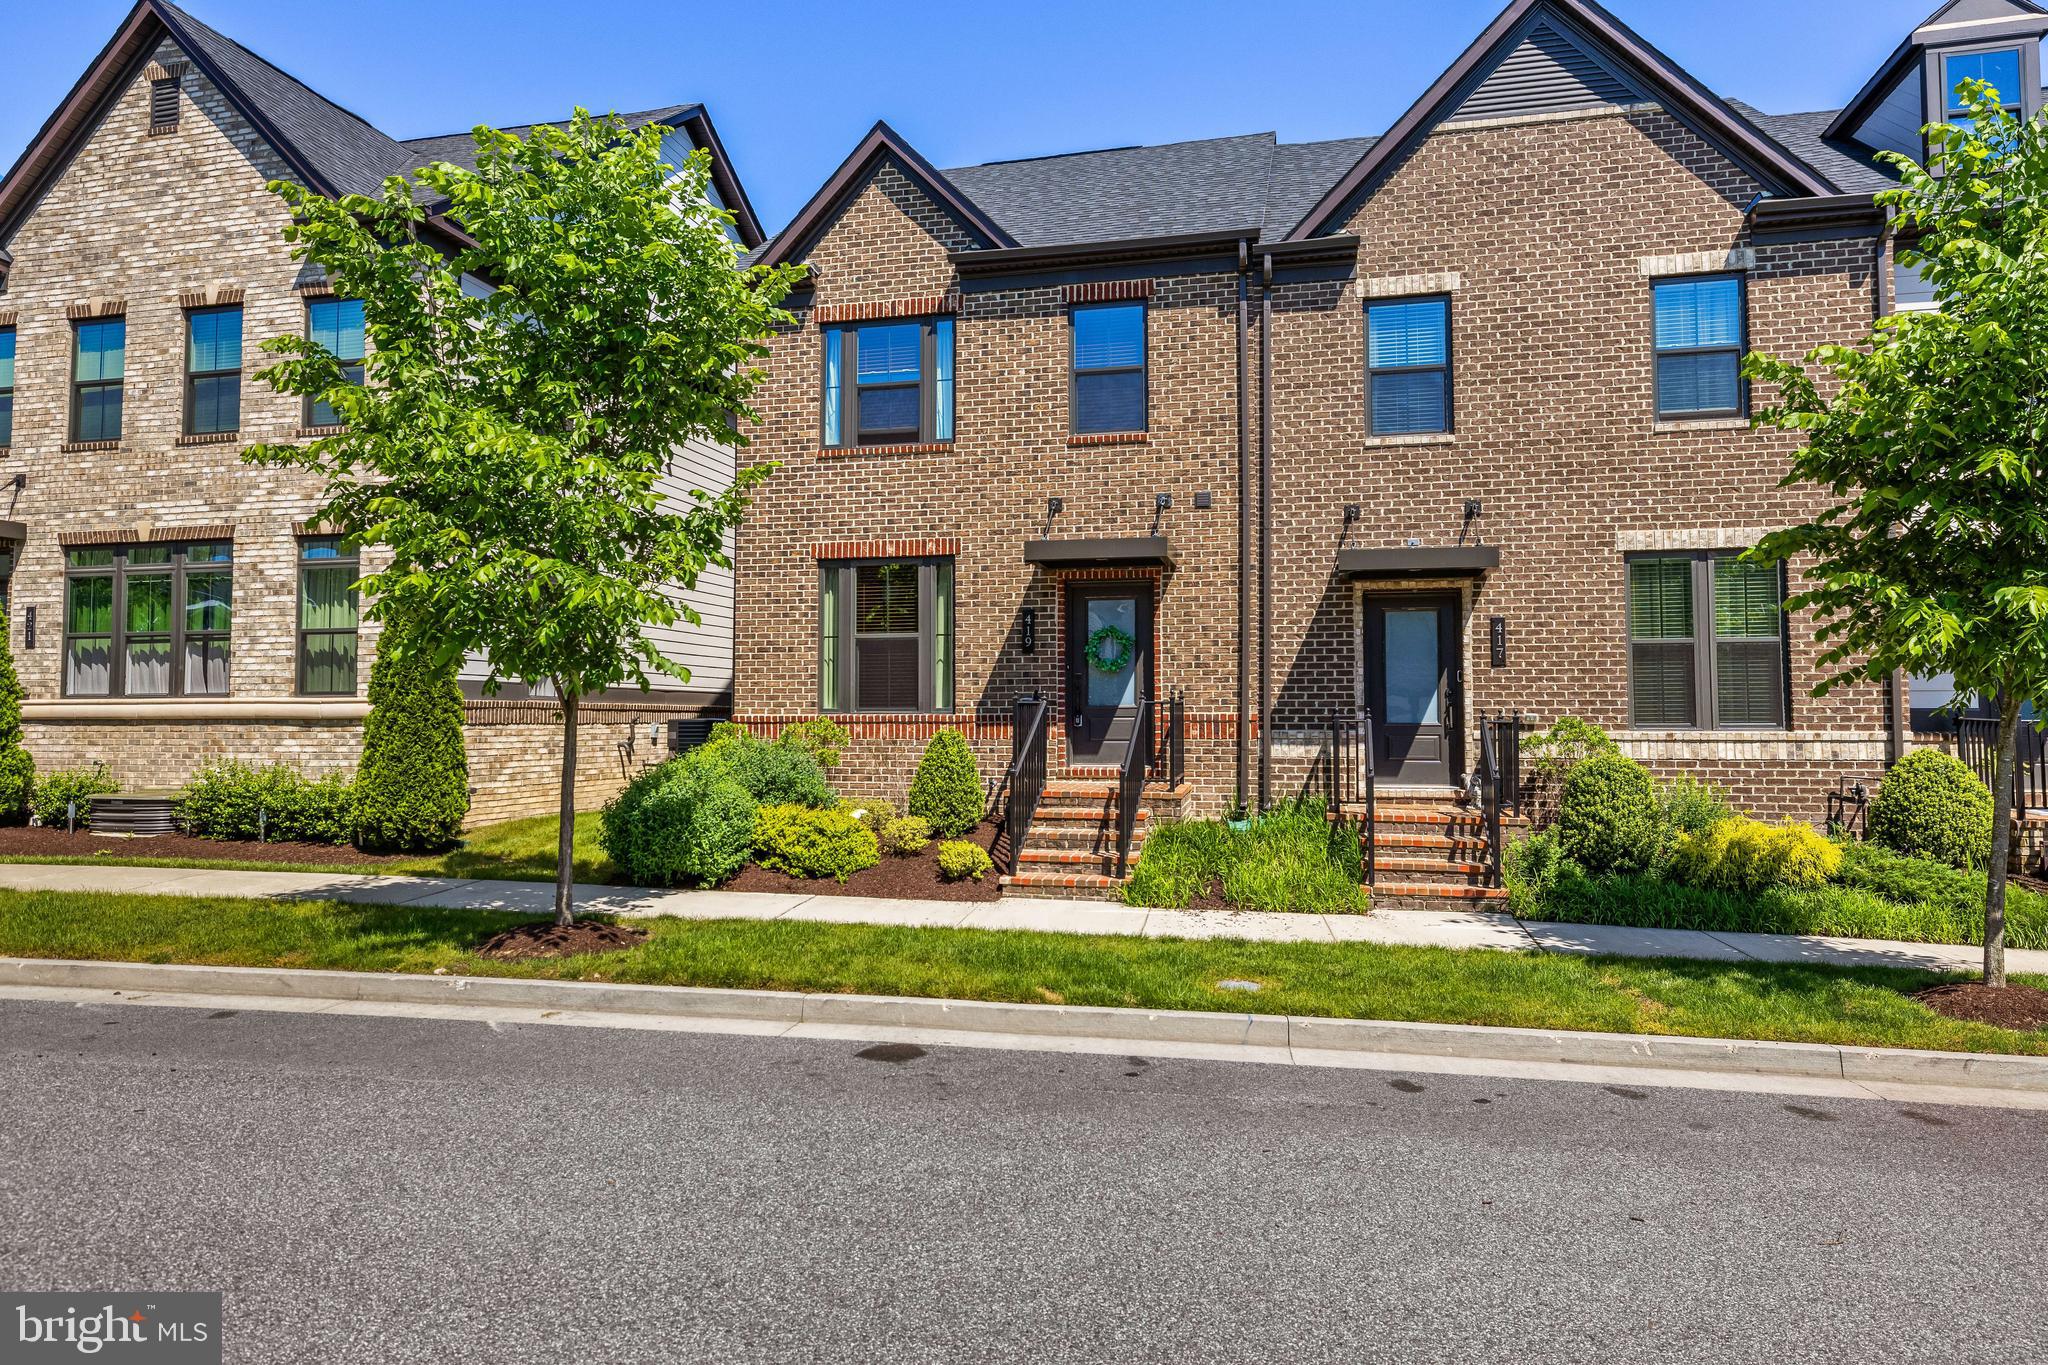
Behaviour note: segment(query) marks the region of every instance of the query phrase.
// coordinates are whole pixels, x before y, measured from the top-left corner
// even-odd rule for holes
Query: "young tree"
[[[1828,676],[1818,691],[1855,679],[1883,680],[1895,671],[1953,673],[1958,693],[1996,699],[1999,716],[1984,963],[1986,985],[2005,985],[2004,922],[2017,742],[2024,704],[2048,701],[2048,309],[2048,128],[2006,115],[1990,87],[1969,82],[1969,121],[1928,127],[1929,164],[1881,153],[1901,174],[1901,186],[1877,196],[1894,216],[1902,264],[1921,267],[1939,307],[1882,318],[1865,344],[1820,346],[1805,359],[1833,382],[1826,394],[1801,365],[1758,355],[1745,364],[1750,378],[1779,386],[1780,398],[1758,420],[1804,436],[1789,479],[1827,489],[1834,504],[1807,523],[1766,537],[1752,554],[1772,562],[1810,555],[1806,587],[1788,605],[1816,613]]]
[[[359,387],[320,344],[292,335],[265,343],[281,360],[260,374],[281,392],[317,397],[334,406],[346,429],[300,446],[251,447],[246,459],[323,474],[327,501],[318,519],[382,557],[362,582],[370,616],[418,625],[392,634],[388,648],[431,650],[439,663],[480,651],[499,677],[552,686],[563,716],[557,922],[572,923],[573,833],[579,699],[608,687],[689,673],[651,642],[646,628],[699,618],[673,595],[726,558],[725,538],[766,469],[745,469],[728,490],[694,492],[680,509],[662,495],[676,449],[692,438],[743,445],[766,335],[789,317],[778,307],[799,272],[742,267],[724,215],[708,203],[709,159],[700,151],[677,169],[662,163],[658,125],[633,133],[579,109],[568,128],[537,126],[526,139],[479,127],[474,172],[442,162],[385,182],[381,197],[330,200],[284,182],[270,187],[292,207],[294,254],[321,267],[338,294],[362,302],[369,354]],[[446,256],[421,236],[429,213],[440,213],[468,242]]]

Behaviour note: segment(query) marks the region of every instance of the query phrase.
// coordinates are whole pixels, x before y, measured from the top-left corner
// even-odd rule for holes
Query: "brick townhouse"
[[[959,728],[998,781],[1042,724],[1050,785],[1120,812],[1121,787],[1060,784],[1154,767],[1153,810],[1268,802],[1370,771],[1382,799],[1465,790],[1505,715],[1533,728],[1569,714],[1595,721],[1659,773],[1697,773],[1761,814],[1822,820],[1829,791],[1875,780],[1911,739],[1909,683],[1845,688],[1818,700],[1814,623],[1781,612],[1785,576],[1736,562],[1739,551],[1818,506],[1811,492],[1779,487],[1794,441],[1749,425],[1760,402],[1736,374],[1746,348],[1788,355],[1863,336],[1883,311],[1924,301],[1913,277],[1896,281],[1876,149],[1913,151],[1958,80],[1985,75],[2033,115],[2048,12],[2009,0],[1955,0],[1917,28],[1843,110],[1774,116],[1717,95],[1595,3],[1516,0],[1383,136],[1289,145],[1269,133],[940,169],[879,123],[761,257],[810,263],[814,282],[776,346],[758,454],[782,462],[738,540],[738,709],[759,730],[829,712],[856,734],[841,781],[897,797],[930,734]],[[1115,849],[1057,840],[1012,885],[1107,883]]]
[[[290,179],[325,193],[377,193],[383,178],[439,159],[465,163],[474,146],[468,133],[397,141],[170,4],[141,0],[0,185],[0,480],[6,483],[0,542],[12,645],[26,692],[26,741],[40,768],[104,762],[129,790],[173,788],[208,758],[291,762],[312,773],[354,766],[376,633],[349,590],[358,568],[349,548],[307,524],[320,502],[316,478],[241,463],[245,443],[303,438],[333,418],[253,379],[266,338],[308,331],[344,356],[362,354],[361,308],[333,294],[280,237],[288,216],[265,182]],[[694,670],[691,683],[593,698],[584,711],[582,790],[595,799],[668,749],[668,723],[727,713],[730,699],[731,576],[714,569],[693,594],[706,625],[673,634],[668,651]],[[556,707],[514,685],[485,698],[486,663],[465,667],[474,820],[552,810],[560,742]],[[633,125],[663,124],[676,161],[703,147],[714,157],[713,192],[747,248],[763,236],[704,109],[691,104],[630,115]],[[677,488],[722,486],[734,464],[730,449],[690,447],[677,460]]]

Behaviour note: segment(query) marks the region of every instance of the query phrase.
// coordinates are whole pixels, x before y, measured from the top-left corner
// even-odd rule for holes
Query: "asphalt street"
[[[1707,1091],[674,1033],[0,1000],[0,1289],[224,1290],[231,1361],[1012,1361],[1561,1362],[2030,1361],[2048,1358],[2048,1312],[2041,1297],[2048,1114]]]

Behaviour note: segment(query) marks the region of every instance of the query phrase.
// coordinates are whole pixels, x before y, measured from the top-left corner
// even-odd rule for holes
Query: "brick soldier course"
[[[25,692],[26,743],[41,769],[102,763],[130,790],[174,788],[209,759],[289,763],[311,774],[351,769],[358,759],[376,625],[362,623],[354,696],[306,696],[297,691],[299,545],[321,498],[317,477],[242,464],[244,445],[304,438],[302,402],[250,377],[265,363],[261,341],[308,327],[307,300],[332,296],[317,273],[293,261],[281,234],[289,216],[266,182],[293,179],[326,192],[374,193],[383,176],[468,153],[467,135],[398,143],[172,6],[144,0],[0,187],[0,325],[15,332],[14,421],[0,476],[14,478],[4,530],[13,550],[8,628]],[[224,695],[70,697],[64,684],[66,551],[83,546],[193,543],[231,544],[232,602],[228,688]],[[560,749],[558,708],[513,693],[467,704],[473,822],[554,810]],[[722,712],[726,698],[674,691],[593,699],[585,708],[578,788],[597,800],[667,751],[667,721]],[[240,427],[217,436],[185,435],[186,319],[191,309],[230,304],[241,306]],[[73,325],[100,317],[126,321],[123,411],[117,440],[71,442]],[[629,117],[668,125],[685,145],[717,145],[700,108],[686,106]],[[720,163],[713,180],[748,245],[761,237],[731,169]]]
[[[1781,723],[1751,728],[1646,726],[1633,719],[1628,601],[1631,556],[1739,551],[1823,505],[1809,490],[1780,488],[1796,440],[1749,424],[1770,393],[1749,394],[1737,414],[1664,421],[1657,402],[1653,282],[1722,276],[1742,280],[1744,346],[1784,355],[1861,338],[1896,303],[1892,241],[1871,196],[1891,183],[1870,159],[1873,97],[1837,114],[1770,116],[1716,97],[1596,4],[1517,0],[1385,137],[1290,145],[1262,135],[939,170],[880,123],[762,256],[811,264],[815,281],[774,350],[757,453],[781,463],[740,535],[736,699],[741,720],[763,733],[822,711],[821,565],[923,555],[952,565],[952,706],[876,713],[843,696],[835,711],[856,737],[836,778],[845,786],[899,799],[924,742],[945,727],[967,735],[992,786],[1010,760],[1017,698],[1051,698],[1054,778],[1071,768],[1065,588],[1077,578],[1132,581],[1155,591],[1151,691],[1186,697],[1188,810],[1215,814],[1238,792],[1242,740],[1246,797],[1324,790],[1332,720],[1365,710],[1375,668],[1364,622],[1368,606],[1436,591],[1454,600],[1455,664],[1444,681],[1451,786],[1473,771],[1478,716],[1519,713],[1530,728],[1573,714],[1601,725],[1660,774],[1696,774],[1760,815],[1822,821],[1828,792],[1877,780],[1908,743],[1906,682],[1813,695],[1820,652],[1809,617],[1783,620]],[[946,320],[953,331],[952,431],[942,438],[871,446],[827,439],[825,329],[903,317]],[[1375,300],[1448,298],[1450,430],[1375,438],[1367,418],[1366,305]],[[1072,310],[1102,299],[1143,300],[1146,420],[1141,431],[1070,435]],[[2009,40],[2032,76],[2047,15],[1985,0],[1957,20],[1972,38]],[[1903,92],[1952,45],[1950,4],[1912,36],[1878,83]],[[1046,562],[1044,542],[1089,542],[1104,562]]]

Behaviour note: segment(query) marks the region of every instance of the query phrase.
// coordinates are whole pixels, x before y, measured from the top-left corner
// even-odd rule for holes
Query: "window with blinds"
[[[1447,297],[1378,301],[1367,305],[1367,401],[1369,433],[1375,436],[1431,434],[1451,432],[1449,302]]]
[[[825,712],[950,712],[953,705],[953,563],[947,559],[830,563],[821,568],[820,655],[820,705]]]
[[[882,323],[853,327],[828,327],[823,330],[824,365],[821,438],[827,447],[864,446],[945,442],[954,439],[954,318],[939,317],[918,321]]]
[[[1688,419],[1742,416],[1747,410],[1746,385],[1740,374],[1745,334],[1744,281],[1737,274],[1658,280],[1653,287],[1656,406],[1659,418]]]
[[[1640,729],[1781,728],[1787,724],[1786,644],[1782,603],[1785,593],[1780,567],[1748,563],[1732,553],[1642,556],[1631,560],[1628,567],[1631,720]]]
[[[1089,305],[1074,308],[1071,320],[1070,432],[1076,434],[1137,433],[1148,427],[1146,356],[1146,307],[1142,302]]]

